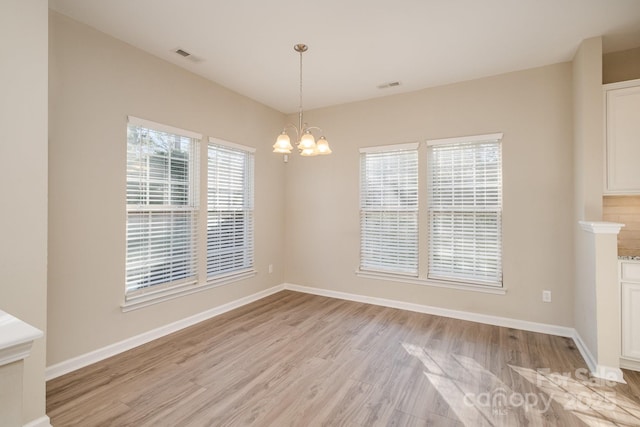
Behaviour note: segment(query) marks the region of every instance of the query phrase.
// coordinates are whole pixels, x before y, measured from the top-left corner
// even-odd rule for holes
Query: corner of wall
[[[594,257],[592,243],[589,238],[578,225],[578,221],[583,220],[599,221],[602,217],[602,209],[604,152],[603,147],[604,121],[602,99],[602,37],[595,37],[582,41],[572,61],[573,111],[574,192],[574,325],[589,351],[597,358],[597,322],[594,316],[596,312],[596,270],[587,262]]]

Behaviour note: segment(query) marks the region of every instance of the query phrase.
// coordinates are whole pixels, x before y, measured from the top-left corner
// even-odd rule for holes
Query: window
[[[418,143],[361,149],[361,197],[360,201],[361,245],[360,270],[397,273],[414,276],[418,276]]]
[[[129,117],[127,132],[127,176],[126,199],[127,209],[126,232],[126,296],[148,292],[151,288],[155,290],[197,282],[197,262],[198,172],[198,147],[201,135],[133,117]]]
[[[502,186],[501,133],[487,135],[431,140],[421,148],[418,143],[365,148],[361,148],[360,215],[361,232],[360,265],[356,273],[361,277],[476,291],[494,294],[505,294],[502,279]],[[419,188],[427,197],[419,201]],[[419,167],[425,167],[426,173],[419,173]]]
[[[208,147],[208,181],[207,204],[207,277],[211,278],[232,273],[239,273],[253,268],[253,191],[254,149],[211,138]]]
[[[428,278],[498,286],[502,286],[502,246],[501,242],[502,198],[501,133],[467,138],[454,138],[428,142],[428,174],[429,258]]]

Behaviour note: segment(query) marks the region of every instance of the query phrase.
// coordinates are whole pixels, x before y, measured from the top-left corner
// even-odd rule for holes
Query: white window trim
[[[356,276],[368,279],[383,280],[425,286],[477,292],[498,295],[504,295],[508,292],[506,286],[498,287],[494,285],[484,285],[479,283],[459,282],[444,280],[427,279],[420,277],[416,277],[394,273],[382,272],[375,272],[367,270],[361,270],[357,269],[355,272]]]
[[[246,269],[235,271],[210,277],[207,280],[207,285],[211,287],[221,286],[227,284],[250,277],[255,276],[257,273],[255,267]]]
[[[199,140],[203,138],[202,134],[183,129],[160,123],[154,122],[149,120],[143,119],[133,116],[128,116],[128,123],[131,124],[159,131],[183,136]]]
[[[405,143],[386,145],[367,147],[363,147],[359,149],[359,153],[373,153],[390,151],[413,150],[418,150],[420,143],[418,142],[411,142],[409,143]]]
[[[129,296],[121,306],[122,312],[127,312],[167,301],[184,296],[222,286],[252,277],[258,273],[254,268],[249,270],[237,271],[227,275],[219,276],[209,280],[204,284],[194,282],[175,286],[167,289],[160,289],[154,292],[148,292],[144,294]]]
[[[438,139],[426,140],[428,146],[449,144],[468,143],[478,143],[487,141],[491,141],[502,140],[503,136],[503,133],[494,133],[490,134],[476,135],[469,136],[446,138]]]
[[[254,153],[256,152],[256,148],[235,143],[229,141],[214,137],[209,137],[208,140],[209,143],[213,143],[219,145],[225,146],[231,148],[246,151],[250,153]]]

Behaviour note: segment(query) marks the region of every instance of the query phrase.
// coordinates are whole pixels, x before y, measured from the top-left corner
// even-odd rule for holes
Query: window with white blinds
[[[196,282],[198,186],[198,147],[201,135],[129,116],[127,131],[127,147],[126,202],[127,210],[126,233],[126,292],[128,296],[156,289]]]
[[[428,141],[429,268],[428,278],[498,286],[502,286],[502,193],[501,134]]]
[[[253,214],[254,184],[254,149],[211,138],[208,147],[208,182],[207,205],[207,274],[208,278],[251,269],[254,263]]]
[[[361,149],[360,214],[361,229],[360,270],[395,273],[417,276],[418,272],[418,143]]]

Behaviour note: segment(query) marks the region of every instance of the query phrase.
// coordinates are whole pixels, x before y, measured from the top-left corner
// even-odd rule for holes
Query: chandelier
[[[303,112],[302,101],[303,97],[302,84],[302,54],[308,50],[308,46],[304,44],[296,44],[293,49],[300,54],[300,75],[299,98],[298,126],[291,124],[286,125],[273,146],[273,152],[288,155],[293,149],[287,130],[292,128],[295,132],[297,144],[297,148],[302,156],[312,156],[329,154],[332,152],[330,148],[327,140],[322,134],[322,129],[314,126],[308,126],[308,124],[303,122]],[[311,131],[319,132],[320,136],[317,142]],[[287,156],[285,156],[285,161],[287,160]]]

